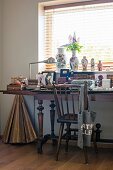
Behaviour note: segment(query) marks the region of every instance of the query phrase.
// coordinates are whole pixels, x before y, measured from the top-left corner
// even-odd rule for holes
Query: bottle
[[[98,71],[102,71],[102,63],[100,59],[97,66],[98,67]]]
[[[83,56],[82,61],[81,59],[82,69],[83,71],[87,71],[88,60],[87,60],[86,56]]]
[[[91,71],[95,71],[95,63],[94,58],[91,58]]]

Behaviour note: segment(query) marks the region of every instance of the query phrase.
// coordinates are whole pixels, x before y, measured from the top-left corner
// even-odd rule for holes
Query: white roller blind
[[[80,62],[84,55],[86,56],[90,64],[90,62],[91,58],[95,58],[95,61],[98,62],[98,60],[102,60],[102,62],[111,66],[112,69],[113,55],[113,3],[102,3],[100,4],[87,5],[70,7],[59,8],[49,9],[45,10],[45,56],[46,58],[51,57],[55,57],[55,56],[57,52],[57,48],[63,45],[68,43],[68,37],[71,33],[72,36],[75,31],[77,39],[79,36],[80,40],[80,44],[83,45],[83,49],[82,49],[81,53],[77,54],[79,58]],[[66,52],[66,57],[69,59],[71,55],[69,52]]]

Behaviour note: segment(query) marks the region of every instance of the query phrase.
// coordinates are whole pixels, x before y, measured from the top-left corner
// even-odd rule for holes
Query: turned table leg
[[[38,124],[39,128],[38,135],[38,146],[37,147],[38,153],[42,153],[42,145],[43,141],[42,143],[43,139],[43,115],[42,110],[45,108],[41,105],[43,104],[43,100],[38,100],[39,107],[38,105],[37,109],[39,110],[38,117]]]
[[[54,100],[51,100],[51,104],[49,105],[51,109],[50,110],[50,114],[51,128],[51,138],[54,146],[55,144],[56,146],[57,141],[56,134],[55,136],[54,130],[55,116],[55,108],[54,110],[55,106]]]
[[[55,108],[54,100],[51,100],[51,104],[49,105],[51,109],[50,110],[50,114],[51,128],[51,138],[55,138],[54,129],[55,116],[55,112],[54,108]]]
[[[95,130],[96,134],[96,141],[99,142],[100,140],[100,134],[102,130],[99,128],[101,128],[101,124],[99,123],[97,123],[96,126],[97,129]]]
[[[38,105],[37,109],[39,110],[38,117],[38,124],[39,128],[38,135],[38,140],[37,149],[38,153],[42,154],[41,153],[43,152],[42,148],[43,144],[47,142],[48,139],[52,139],[53,143],[53,145],[56,141],[54,131],[54,127],[55,115],[55,111],[54,109],[55,105],[53,100],[51,100],[50,108],[51,106],[50,114],[51,128],[51,135],[49,134],[47,134],[43,136],[43,115],[42,110],[45,108],[41,105],[43,104],[43,100],[38,100],[39,107]]]

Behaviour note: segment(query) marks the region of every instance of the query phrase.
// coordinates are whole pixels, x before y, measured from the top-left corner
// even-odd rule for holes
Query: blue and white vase
[[[76,55],[76,51],[74,49],[72,52],[72,57],[70,59],[70,67],[72,71],[77,71],[78,70],[79,62],[79,61]]]
[[[60,47],[56,50],[58,50],[56,57],[57,63],[56,62],[57,72],[60,72],[60,70],[66,68],[66,57],[64,52],[64,48]]]

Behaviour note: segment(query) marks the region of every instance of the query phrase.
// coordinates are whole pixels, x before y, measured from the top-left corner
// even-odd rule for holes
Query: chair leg
[[[71,132],[70,128],[71,124],[69,123],[67,123],[67,127],[66,138],[66,144],[65,151],[68,152],[68,144],[71,137]]]
[[[83,149],[84,152],[85,164],[88,164],[88,155],[87,150],[87,146],[84,146]]]
[[[59,132],[59,136],[57,148],[56,157],[56,161],[58,161],[58,157],[61,144],[62,136],[64,127],[64,123],[61,123],[60,126]]]

